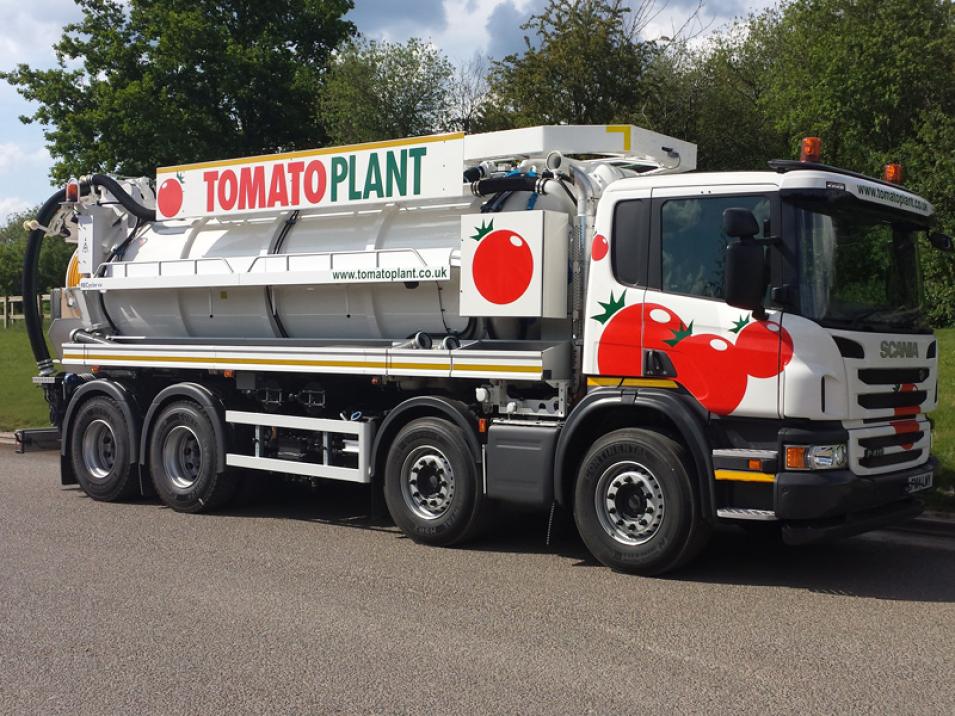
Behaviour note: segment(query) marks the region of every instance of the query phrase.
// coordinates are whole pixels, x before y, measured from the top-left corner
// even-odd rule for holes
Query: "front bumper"
[[[917,467],[873,476],[859,476],[846,469],[821,472],[783,472],[776,475],[774,503],[776,517],[783,522],[783,538],[789,544],[802,544],[829,540],[901,523],[916,516],[923,510],[921,501],[907,492],[909,478],[929,472],[936,473],[938,462],[933,456],[927,462]]]

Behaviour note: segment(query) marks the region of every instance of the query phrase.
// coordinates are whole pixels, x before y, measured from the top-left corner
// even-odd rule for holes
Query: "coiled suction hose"
[[[61,189],[52,195],[42,206],[36,216],[37,227],[30,231],[24,255],[22,287],[24,322],[29,341],[40,375],[46,376],[54,373],[53,363],[43,333],[42,321],[37,307],[39,260],[43,239],[47,232],[46,227],[53,219],[66,197],[66,189]],[[102,174],[95,174],[87,180],[80,182],[80,195],[88,195],[92,186],[99,186],[110,192],[125,209],[138,218],[145,221],[155,221],[156,217],[155,211],[140,204],[113,178]]]

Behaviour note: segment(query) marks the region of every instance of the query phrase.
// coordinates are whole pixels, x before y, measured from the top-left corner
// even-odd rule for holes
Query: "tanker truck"
[[[62,289],[55,291],[49,350],[34,303],[25,301],[30,340],[60,442],[61,480],[104,502],[151,494],[176,511],[199,512],[223,507],[251,475],[364,483],[383,500],[397,527],[417,542],[448,547],[476,537],[498,505],[521,505],[528,516],[564,510],[594,558],[614,569],[648,576],[676,569],[698,554],[714,527],[731,524],[777,533],[790,545],[830,540],[910,519],[923,508],[918,494],[933,485],[930,412],[937,404],[937,344],[920,311],[919,244],[951,251],[952,239],[933,230],[933,207],[900,185],[897,165],[879,180],[821,163],[817,139],[805,139],[800,160],[773,160],[766,171],[696,172],[696,145],[632,125],[534,127],[470,135],[446,134],[159,168],[154,179],[97,174],[72,181],[46,202],[33,223],[25,257],[24,296],[34,295],[37,260],[44,235],[62,236],[78,245]]]

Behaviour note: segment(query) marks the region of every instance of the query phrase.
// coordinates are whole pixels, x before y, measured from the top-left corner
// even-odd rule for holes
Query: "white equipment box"
[[[568,315],[568,222],[566,214],[552,211],[539,210],[488,214],[469,214],[461,217],[460,315],[479,317],[530,317],[563,318]]]

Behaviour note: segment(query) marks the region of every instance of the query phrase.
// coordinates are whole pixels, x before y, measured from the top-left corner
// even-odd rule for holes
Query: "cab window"
[[[723,297],[724,262],[726,248],[730,239],[722,233],[722,214],[726,208],[745,208],[752,211],[761,227],[767,226],[770,218],[771,205],[768,197],[761,195],[736,195],[732,196],[681,198],[663,200],[660,210],[661,289],[668,292],[719,299]]]
[[[648,247],[647,240],[649,232],[649,200],[632,199],[619,202],[614,209],[611,249],[611,263],[614,276],[621,283],[629,285],[646,284],[646,271]]]

